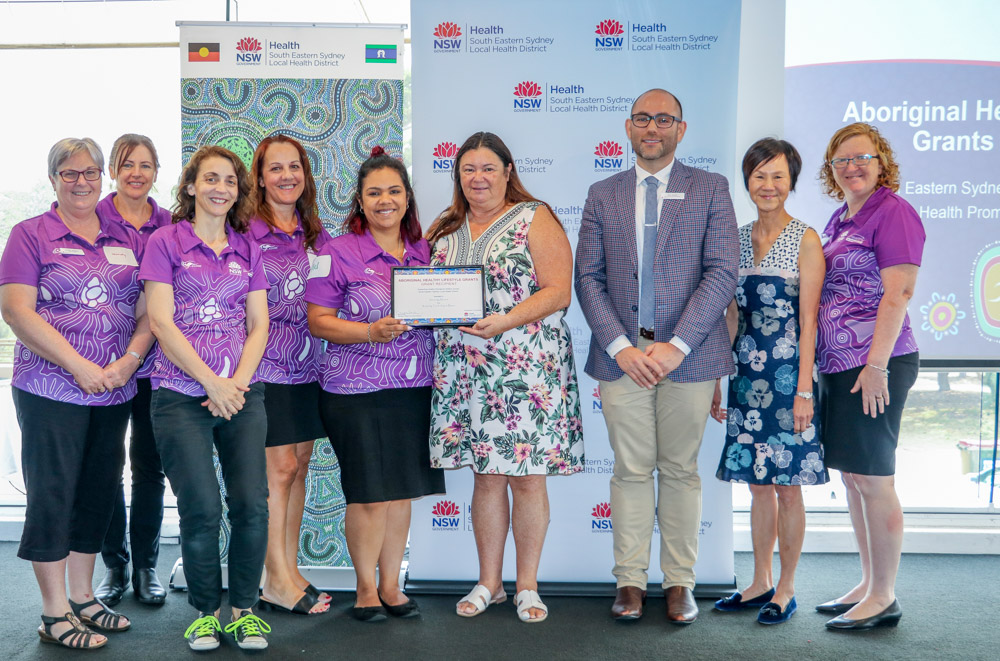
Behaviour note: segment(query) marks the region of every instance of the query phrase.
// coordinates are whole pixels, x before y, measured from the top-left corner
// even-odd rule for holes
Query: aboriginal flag
[[[397,63],[397,45],[380,45],[366,44],[365,51],[365,63]]]
[[[188,62],[220,62],[219,46],[219,42],[213,43],[200,42],[202,43],[189,43],[188,48]]]

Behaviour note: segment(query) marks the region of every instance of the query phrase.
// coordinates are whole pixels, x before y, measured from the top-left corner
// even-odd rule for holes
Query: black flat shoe
[[[351,612],[352,616],[357,620],[364,622],[379,622],[387,619],[387,612],[385,608],[381,606],[371,606],[369,607],[352,607]]]
[[[379,593],[380,601],[385,610],[392,616],[402,618],[418,616],[420,613],[417,603],[410,597],[406,603],[398,605],[391,605],[384,600]]]
[[[772,587],[764,593],[752,599],[744,601],[740,592],[735,592],[728,597],[716,601],[714,605],[715,610],[723,612],[733,612],[751,608],[760,608],[769,603],[775,594],[775,588]]]
[[[856,605],[859,602],[838,602],[834,600],[815,606],[815,610],[821,613],[840,614],[845,613]]]
[[[902,612],[897,600],[894,600],[888,607],[881,612],[871,617],[855,620],[850,619],[840,616],[831,620],[826,623],[826,627],[833,630],[867,630],[878,627],[896,627],[902,615]]]
[[[151,605],[162,605],[166,597],[166,591],[160,582],[155,569],[151,568],[145,569],[135,569],[132,579],[132,586],[137,600],[141,603]]]
[[[102,601],[105,605],[113,607],[120,602],[129,585],[129,567],[127,564],[119,567],[112,567],[108,568],[104,578],[94,592],[94,596]]]

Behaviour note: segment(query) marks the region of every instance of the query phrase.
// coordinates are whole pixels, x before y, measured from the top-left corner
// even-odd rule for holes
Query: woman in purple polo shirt
[[[137,600],[146,604],[158,605],[164,603],[166,592],[156,574],[165,485],[165,478],[152,433],[150,414],[152,360],[144,362],[136,374],[138,392],[131,402],[131,436],[128,456],[131,470],[131,513],[128,530],[131,542],[132,582]],[[159,206],[148,194],[156,180],[159,164],[156,148],[147,136],[126,133],[115,141],[110,154],[109,170],[117,189],[98,203],[96,211],[100,216],[111,219],[136,232],[144,245],[155,230],[171,222],[171,212]],[[126,511],[123,484],[120,479],[112,521],[103,543],[102,558],[107,569],[104,579],[95,591],[95,595],[111,607],[117,604],[128,587],[130,554],[126,540]]]
[[[916,210],[898,195],[899,172],[891,147],[875,127],[859,122],[839,129],[828,143],[820,176],[826,193],[846,203],[834,213],[825,230],[826,277],[821,294],[818,327],[819,404],[827,467],[841,470],[862,566],[862,582],[839,598],[816,607],[819,612],[840,614],[825,626],[840,630],[858,630],[897,625],[902,613],[893,591],[902,545],[903,515],[894,487],[895,454],[902,412],[908,392],[918,376],[919,357],[906,310],[915,285],[926,235]]]
[[[396,266],[428,265],[430,248],[422,237],[415,201],[404,165],[377,146],[361,166],[353,205],[344,226],[349,231],[325,244],[312,266],[306,292],[310,332],[329,343],[321,365],[320,415],[341,467],[342,486],[347,504],[345,537],[358,580],[354,617],[363,621],[385,620],[387,613],[400,618],[419,614],[416,603],[401,592],[398,577],[408,535],[412,499],[445,491],[443,471],[430,468],[427,434],[430,424],[431,372],[434,349],[432,333],[427,329],[413,329],[390,316],[390,270]]]
[[[242,649],[264,649],[269,626],[253,614],[267,543],[267,489],[264,446],[267,422],[263,402],[263,385],[253,379],[266,344],[268,328],[267,289],[259,247],[246,236],[250,187],[246,168],[236,155],[222,147],[208,146],[196,151],[180,176],[172,225],[158,229],[149,240],[139,276],[145,283],[151,329],[157,340],[152,377],[152,429],[164,468],[177,497],[184,571],[188,584],[188,600],[200,613],[184,634],[196,652],[219,647],[222,580],[218,538],[223,508],[213,462],[213,447],[217,450],[225,484],[231,532],[228,560],[228,578],[232,623],[225,627]]]
[[[297,558],[305,498],[305,483],[315,439],[325,435],[319,415],[319,360],[323,344],[309,333],[304,295],[311,257],[331,238],[319,220],[315,185],[308,157],[300,142],[280,134],[263,139],[254,153],[251,170],[253,214],[248,235],[261,248],[264,271],[269,284],[268,301],[270,324],[267,346],[256,375],[265,385],[265,407],[269,424],[266,443],[269,509],[268,542],[261,606],[299,614],[321,614],[329,611],[329,595],[314,588],[298,571]]]
[[[91,595],[95,559],[110,521],[124,458],[124,440],[131,400],[136,394],[135,372],[152,343],[137,274],[143,244],[137,235],[97,212],[104,159],[100,149],[90,138],[57,141],[48,154],[48,172],[57,200],[48,212],[14,226],[0,262],[0,312],[17,337],[11,389],[22,437],[22,471],[28,494],[19,557],[31,561],[42,595],[41,641],[89,650],[106,644],[106,638],[89,630],[125,631],[131,623]]]

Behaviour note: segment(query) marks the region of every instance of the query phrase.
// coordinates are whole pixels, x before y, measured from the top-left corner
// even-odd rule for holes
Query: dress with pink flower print
[[[471,466],[475,472],[511,475],[547,475],[570,474],[582,471],[584,450],[579,396],[569,329],[564,319],[565,310],[560,310],[537,322],[524,325],[487,340],[448,327],[435,330],[436,348],[432,388],[431,462],[433,467],[450,468]],[[438,240],[432,250],[431,265],[481,264],[487,266],[486,314],[505,313],[540,289],[527,243],[527,234],[538,203],[521,203],[510,209],[473,243],[467,222],[455,232]]]

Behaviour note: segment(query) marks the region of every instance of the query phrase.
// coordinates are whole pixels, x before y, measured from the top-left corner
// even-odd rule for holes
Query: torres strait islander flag
[[[365,51],[365,63],[397,63],[397,45],[380,45],[366,44]]]
[[[188,48],[188,62],[195,62],[202,61],[207,62],[220,62],[220,57],[219,48],[220,44],[217,42],[214,43],[200,42],[198,43],[189,43]]]

